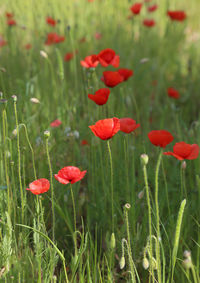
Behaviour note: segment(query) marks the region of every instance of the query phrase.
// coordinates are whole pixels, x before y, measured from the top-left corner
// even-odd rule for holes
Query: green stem
[[[110,161],[110,166],[111,182],[111,218],[112,228],[112,232],[114,232],[114,198],[113,200],[114,196],[113,180],[113,172],[112,157],[110,145],[109,141],[108,139],[107,143],[109,155]]]
[[[154,283],[154,274],[152,260],[153,255],[152,240],[152,228],[151,211],[150,197],[149,188],[147,174],[146,165],[143,165],[143,170],[144,178],[146,193],[147,202],[148,210],[148,214],[149,230],[149,244],[150,262],[150,273],[152,276],[153,277],[152,280]],[[150,281],[151,283],[151,278]]]
[[[17,113],[17,109],[16,104],[17,100],[18,99],[14,98],[14,109],[16,125],[17,137],[17,143],[18,159],[18,172],[19,182],[21,198],[21,202],[22,216],[22,223],[24,223],[24,201],[22,184],[21,169],[21,158],[20,147],[19,130],[18,117]]]
[[[156,167],[155,178],[155,197],[156,215],[156,228],[157,234],[156,251],[157,268],[158,278],[158,282],[161,282],[162,280],[162,275],[161,277],[162,272],[160,254],[160,244],[159,242],[161,241],[160,234],[160,226],[159,211],[158,194],[158,180],[159,170],[161,162],[163,151],[164,150],[161,150],[159,155]]]
[[[73,208],[74,224],[74,236],[73,236],[75,248],[75,257],[77,254],[77,246],[76,231],[76,211],[74,197],[73,191],[71,183],[70,184],[71,195]]]
[[[53,175],[51,163],[50,159],[49,150],[48,140],[48,136],[46,136],[46,150],[48,163],[50,175],[51,192],[51,196],[52,212],[52,239],[54,243],[55,237],[55,219],[54,202],[54,192],[53,181],[52,177]]]

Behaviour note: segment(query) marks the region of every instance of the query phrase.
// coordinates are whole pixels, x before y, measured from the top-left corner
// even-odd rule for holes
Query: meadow
[[[187,1],[149,0],[138,1],[120,0],[39,0],[5,0],[0,3],[0,219],[0,282],[36,283],[73,282],[89,283],[102,282],[117,282],[200,283],[200,160],[199,156],[200,134],[200,82],[199,78],[200,62],[200,27],[199,16],[200,2],[196,0]]]

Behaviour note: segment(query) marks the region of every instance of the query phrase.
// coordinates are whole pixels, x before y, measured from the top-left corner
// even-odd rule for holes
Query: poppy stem
[[[47,130],[44,134],[45,135],[46,143],[46,151],[47,157],[49,168],[50,176],[51,192],[51,197],[52,213],[52,239],[54,243],[55,237],[55,220],[54,203],[54,192],[53,181],[52,176],[53,176],[51,164],[49,152],[49,148],[48,141],[50,134]]]
[[[158,282],[162,282],[161,269],[160,249],[160,240],[161,242],[160,233],[160,226],[159,211],[158,194],[158,180],[159,170],[162,158],[163,152],[162,148],[161,150],[158,159],[156,167],[155,176],[155,197],[156,215],[156,230],[157,234],[156,249],[156,254],[157,266]]]
[[[154,283],[154,279],[153,262],[152,260],[153,256],[152,237],[152,227],[151,210],[150,195],[149,190],[148,179],[147,175],[146,164],[143,164],[143,170],[144,178],[146,193],[147,202],[148,212],[149,231],[149,248],[150,266],[150,273],[152,276],[153,277],[152,280]],[[149,277],[150,281],[148,282],[151,282],[151,280]]]
[[[73,236],[75,248],[75,257],[77,254],[77,247],[76,232],[76,211],[74,197],[72,186],[71,182],[70,184],[70,188],[72,201],[73,210],[74,222],[74,236]]]
[[[112,226],[112,232],[114,232],[114,201],[113,199],[114,195],[113,180],[113,170],[112,157],[110,145],[109,141],[108,139],[107,143],[109,155],[110,161],[110,165],[111,181],[111,210]]]
[[[18,171],[19,183],[20,189],[21,201],[22,217],[22,223],[24,223],[24,200],[22,184],[21,169],[21,155],[20,148],[19,131],[19,127],[17,111],[17,107],[16,105],[17,101],[17,97],[15,95],[14,97],[14,109],[16,125],[17,135],[17,143],[18,159]]]

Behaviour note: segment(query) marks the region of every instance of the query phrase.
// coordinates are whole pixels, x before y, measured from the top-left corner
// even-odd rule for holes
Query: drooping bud
[[[126,257],[122,256],[119,263],[120,269],[123,269],[125,266],[125,258]]]
[[[145,257],[144,256],[142,264],[144,269],[147,270],[149,267],[149,262],[147,258]]]
[[[30,98],[30,100],[31,102],[37,104],[41,102],[36,98],[32,97],[34,98]]]
[[[138,193],[138,198],[141,199],[142,199],[144,195],[144,191],[143,190]]]

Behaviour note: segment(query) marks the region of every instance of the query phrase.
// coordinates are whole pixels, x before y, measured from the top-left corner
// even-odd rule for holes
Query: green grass
[[[6,46],[0,47],[0,89],[2,98],[7,99],[7,103],[0,103],[0,276],[0,282],[113,282],[153,282],[153,276],[156,282],[199,282],[200,264],[200,159],[186,161],[187,165],[186,170],[181,170],[181,162],[172,157],[163,156],[157,174],[159,215],[158,219],[155,191],[156,168],[160,150],[150,143],[147,135],[149,131],[163,129],[170,131],[174,137],[172,145],[167,146],[166,151],[171,150],[175,142],[184,141],[191,144],[200,144],[199,93],[200,86],[199,73],[200,63],[198,59],[200,55],[199,44],[199,1],[156,1],[160,8],[149,17],[156,19],[156,26],[150,30],[144,27],[141,22],[148,14],[143,6],[141,14],[130,20],[127,19],[133,1],[95,0],[92,4],[85,0],[61,1],[42,1],[6,0],[0,4],[0,34],[8,42]],[[104,86],[100,79],[105,68],[98,66],[94,72],[83,69],[79,61],[91,54],[97,54],[104,48],[113,48],[120,57],[120,67],[128,68],[134,71],[134,76],[127,81],[113,88],[108,101],[104,106],[95,105],[86,95]],[[112,226],[112,212],[111,189],[112,179],[110,157],[107,143],[94,136],[88,126],[94,125],[99,119],[131,117],[142,125],[135,133],[127,134],[120,132],[110,140],[113,171],[114,208],[114,232]],[[51,180],[52,175],[49,169],[55,174],[63,167],[72,165],[87,171],[86,177],[72,186],[76,210],[76,234],[74,230],[74,215],[70,186],[61,184],[53,178],[50,190],[38,197],[25,190],[36,177]],[[187,11],[188,19],[182,23],[170,21],[166,15],[167,8]],[[44,45],[47,33],[53,31],[65,36],[65,42],[49,46]],[[182,97],[178,100],[169,99],[166,89],[171,86],[178,89]],[[18,26],[8,27],[6,23],[5,12],[13,12]],[[191,251],[192,266],[185,268],[183,253],[186,249]],[[60,21],[55,28],[48,26],[44,20],[48,15]],[[64,54],[78,51],[74,59],[64,63]],[[49,123],[58,118],[63,122],[59,128],[51,128]],[[140,156],[144,153],[148,154],[149,160],[147,166],[141,165]],[[48,129],[50,133],[47,151],[44,133]],[[151,212],[152,230],[152,237],[149,237],[149,212]],[[52,199],[54,200],[55,226],[53,230],[52,213]],[[93,35],[97,32],[102,33],[102,39],[97,41]],[[145,270],[143,266],[144,257],[151,265]],[[39,99],[40,103],[36,105],[29,100],[33,97]],[[122,270],[119,265],[122,256],[126,266]],[[49,55],[47,59],[40,55],[41,49]],[[89,145],[81,146],[82,139],[87,139]],[[23,47],[30,42],[32,47],[29,51]],[[160,224],[160,241],[158,241],[158,220]],[[12,95],[17,95],[17,102],[13,101]],[[80,43],[82,37],[86,37],[86,42]],[[148,58],[147,62],[141,63],[142,58]],[[144,194],[142,198],[137,197],[143,190]],[[13,135],[13,130],[18,129],[17,135]],[[148,192],[151,205],[147,204]],[[129,202],[130,209],[123,208]],[[152,81],[157,81],[157,86],[152,85]],[[53,232],[55,232],[55,239],[52,244]],[[76,237],[78,251],[74,245]],[[73,131],[79,132],[78,138]],[[115,240],[110,236],[114,233]]]

